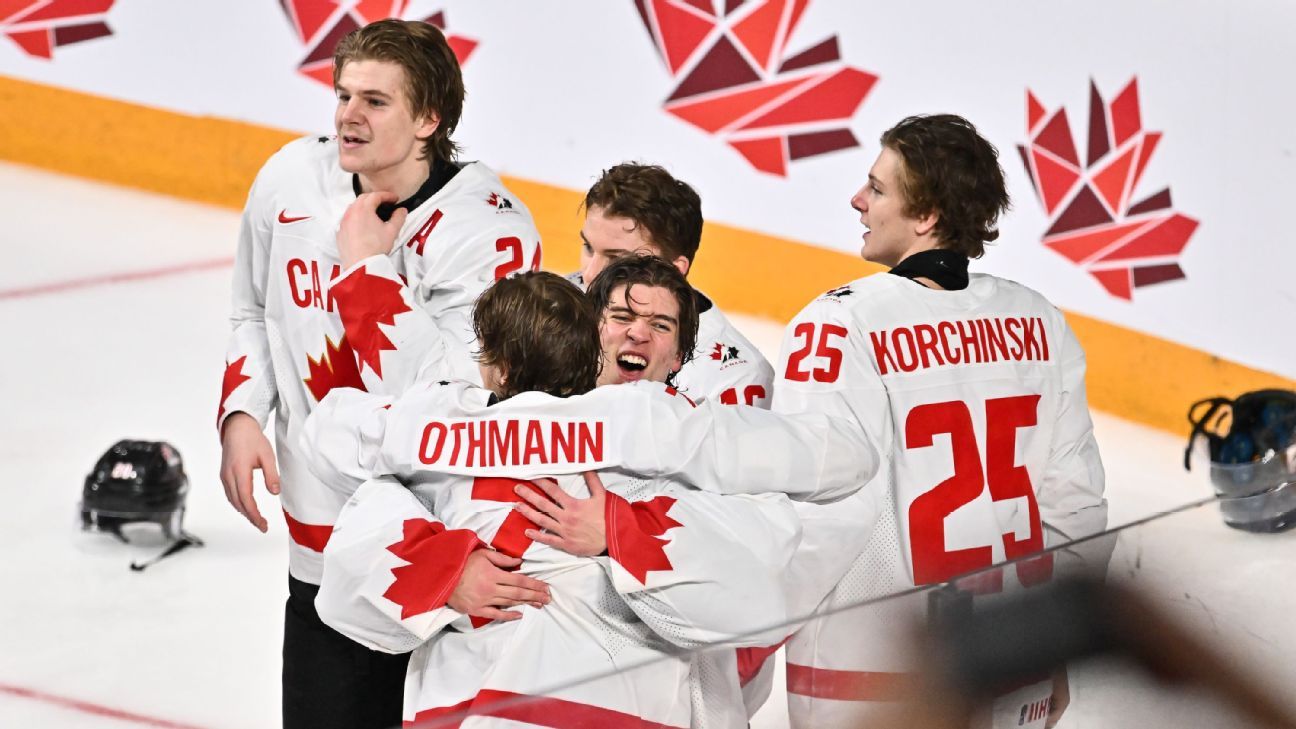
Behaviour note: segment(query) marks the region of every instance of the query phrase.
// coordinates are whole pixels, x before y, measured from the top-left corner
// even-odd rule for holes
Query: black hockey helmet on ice
[[[136,440],[120,440],[99,458],[85,480],[81,504],[82,528],[110,532],[122,538],[121,529],[124,525],[139,522],[157,523],[168,538],[179,539],[182,535],[182,522],[189,485],[180,455],[173,446],[165,442]]]
[[[1188,420],[1193,427],[1185,453],[1184,468],[1189,469],[1192,449],[1199,437],[1205,437],[1209,451],[1211,483],[1220,500],[1222,514],[1227,525],[1248,531],[1273,532],[1296,526],[1296,391],[1270,389],[1249,392],[1232,399],[1217,397],[1202,400],[1190,406]]]

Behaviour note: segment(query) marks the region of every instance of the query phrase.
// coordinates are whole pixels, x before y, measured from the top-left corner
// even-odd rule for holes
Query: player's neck
[[[428,179],[431,167],[428,160],[415,159],[396,167],[385,169],[373,174],[358,173],[361,192],[383,191],[396,193],[398,200],[405,200],[414,195]]]

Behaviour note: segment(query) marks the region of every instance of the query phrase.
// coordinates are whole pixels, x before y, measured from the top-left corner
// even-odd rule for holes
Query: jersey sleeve
[[[1065,325],[1061,356],[1062,378],[1059,408],[1051,442],[1047,466],[1037,492],[1041,519],[1049,535],[1050,546],[1083,538],[1103,531],[1107,524],[1107,503],[1104,496],[1105,477],[1086,397],[1085,378],[1086,366],[1084,352],[1070,328]],[[1113,545],[1110,541],[1098,540],[1074,555],[1083,561],[1087,567],[1103,573]]]
[[[356,354],[358,366],[375,376],[367,379],[371,391],[399,394],[420,380],[459,379],[474,381],[478,376],[469,348],[463,342],[461,332],[453,330],[460,325],[430,311],[400,276],[392,260],[386,256],[370,256],[340,273],[331,288],[351,348]]]
[[[706,645],[757,646],[779,641],[789,616],[781,580],[799,539],[800,527],[789,500],[781,495],[727,497],[674,485],[647,501],[631,502],[609,492],[605,512],[609,555],[601,560],[615,590],[635,613],[660,636],[678,647],[694,648]]]
[[[890,411],[886,389],[870,361],[866,327],[850,308],[822,299],[809,303],[785,329],[777,371],[773,409],[777,413],[823,412],[837,416],[860,438],[881,449]],[[784,576],[791,614],[804,620],[843,578],[868,542],[882,508],[883,492],[890,485],[876,481],[865,484],[850,497],[830,504],[795,503],[804,533],[794,561]]]
[[[271,161],[259,174],[251,190],[241,218],[232,282],[231,331],[227,344],[221,396],[217,417],[217,431],[221,429],[226,418],[234,412],[245,412],[254,417],[263,429],[267,424],[270,413],[278,402],[265,319],[266,291],[272,227],[273,202],[270,198]]]
[[[370,649],[393,653],[409,652],[434,636],[462,615],[446,605],[463,571],[468,554],[483,545],[472,531],[448,529],[433,517],[418,498],[396,479],[387,477],[364,482],[342,509],[323,553],[323,575],[315,603],[322,622]]]
[[[741,404],[770,409],[774,388],[774,371],[772,366],[753,346],[749,361],[739,366],[717,372],[712,391],[704,394],[704,399],[715,399],[722,404]]]
[[[360,484],[377,475],[400,473],[384,460],[382,450],[394,397],[363,392],[352,388],[339,388],[330,391],[305,420],[299,436],[299,444],[312,473],[323,483],[347,493],[354,493]],[[416,390],[406,397],[418,397]]]
[[[834,501],[853,493],[877,471],[878,455],[874,447],[848,421],[820,412],[805,412],[791,415],[775,413],[755,407],[722,405],[717,401],[706,401],[684,414],[656,405],[650,415],[651,438],[639,436],[627,440],[624,450],[626,467],[634,472],[679,479],[700,489],[721,494],[785,493],[794,499],[816,502]]]

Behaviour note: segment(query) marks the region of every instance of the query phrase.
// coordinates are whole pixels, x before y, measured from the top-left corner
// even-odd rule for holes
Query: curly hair
[[[700,197],[690,185],[675,178],[661,166],[627,162],[604,170],[585,197],[581,207],[587,211],[598,206],[606,216],[626,218],[644,229],[652,243],[660,249],[662,257],[670,261],[682,256],[692,263],[700,244],[703,222]]]
[[[522,273],[496,282],[479,297],[473,310],[473,325],[479,345],[478,360],[481,364],[497,367],[507,375],[501,400],[528,391],[540,391],[560,397],[584,394],[595,387],[602,360],[599,313],[576,285],[555,274],[541,271]]]
[[[453,161],[459,148],[451,138],[462,116],[465,93],[460,65],[441,30],[427,22],[386,19],[359,28],[346,35],[337,45],[333,57],[333,77],[335,86],[346,63],[369,60],[393,63],[401,67],[404,75],[406,96],[413,116],[417,118],[436,114],[440,119],[437,129],[423,144],[423,159]]]
[[[627,292],[636,285],[664,288],[672,294],[678,303],[679,310],[677,340],[682,365],[693,358],[699,323],[699,315],[695,293],[682,274],[672,264],[661,258],[641,253],[623,256],[610,263],[588,286],[586,296],[596,316],[601,319],[610,302],[613,292],[624,286]],[[626,298],[629,304],[628,292]]]
[[[981,136],[970,122],[956,114],[909,116],[881,135],[881,144],[897,153],[901,159],[900,180],[906,202],[905,216],[917,218],[936,213],[935,234],[945,248],[960,252],[971,258],[979,258],[985,253],[985,243],[996,240],[999,235],[996,225],[998,217],[1009,208],[1010,202],[996,148]]]

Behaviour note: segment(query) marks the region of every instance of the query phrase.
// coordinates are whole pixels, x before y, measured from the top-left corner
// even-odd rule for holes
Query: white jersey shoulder
[[[696,401],[715,399],[724,404],[742,404],[768,408],[773,388],[774,371],[771,365],[754,344],[738,330],[715,304],[699,292],[699,303],[705,302],[706,309],[700,313],[696,344],[693,356],[674,377],[673,381],[680,391]]]

